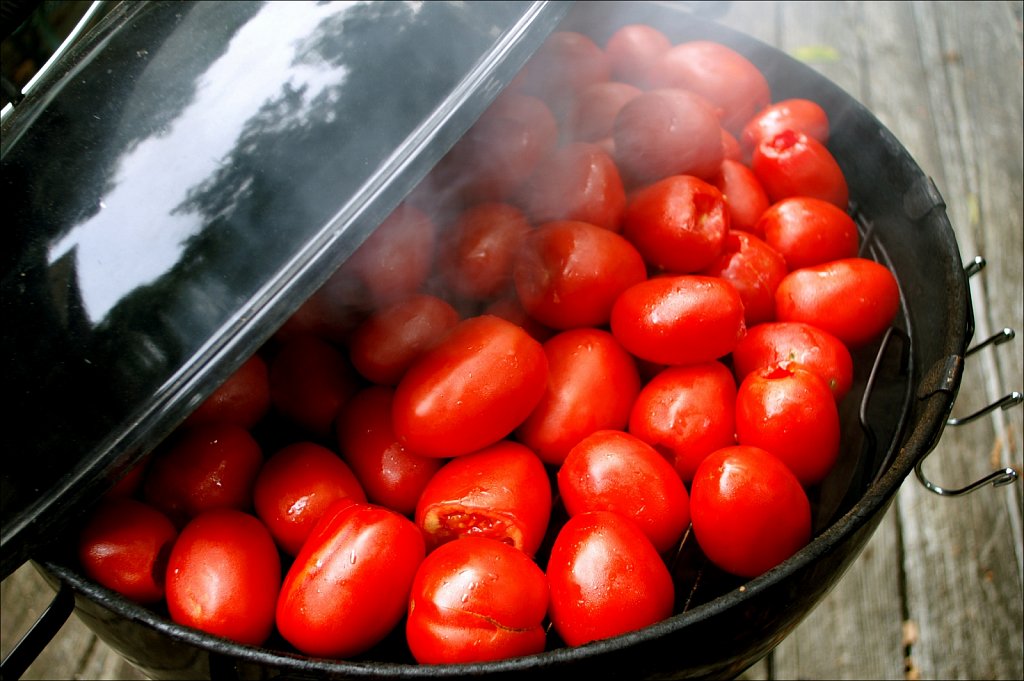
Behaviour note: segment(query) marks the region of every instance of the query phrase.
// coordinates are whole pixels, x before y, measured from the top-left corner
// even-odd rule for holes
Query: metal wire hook
[[[934,493],[941,496],[960,496],[968,494],[990,484],[994,487],[998,487],[1014,483],[1019,476],[1016,470],[1008,467],[1003,469],[994,471],[986,476],[964,487],[957,489],[946,489],[932,483],[925,477],[922,467],[925,460],[921,459],[915,467],[915,472],[918,479],[925,488]]]

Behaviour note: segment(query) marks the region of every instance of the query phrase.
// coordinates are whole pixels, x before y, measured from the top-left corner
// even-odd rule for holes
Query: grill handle
[[[69,618],[74,610],[75,604],[74,592],[70,586],[62,581],[56,594],[46,609],[37,619],[28,631],[0,663],[0,681],[8,681],[19,679],[54,637]]]

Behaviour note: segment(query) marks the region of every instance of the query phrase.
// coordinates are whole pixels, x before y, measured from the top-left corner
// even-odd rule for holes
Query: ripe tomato
[[[804,196],[784,198],[768,208],[762,215],[755,231],[763,233],[765,241],[784,257],[789,270],[821,264],[834,260],[856,257],[859,249],[859,236],[856,223],[844,210],[824,200]]]
[[[529,315],[524,309],[520,300],[513,290],[512,294],[497,298],[485,307],[484,314],[496,316],[511,322],[522,328],[532,337],[539,342],[544,342],[557,332],[546,326]]]
[[[763,239],[764,233],[758,230],[758,221],[771,204],[759,180],[749,167],[738,161],[726,158],[722,162],[719,174],[714,178],[713,183],[721,192],[729,215],[729,228],[749,232]]]
[[[623,216],[623,234],[636,248],[650,267],[680,274],[697,272],[709,266],[721,254],[729,227],[729,214],[721,192],[711,184],[691,175],[675,175],[656,182],[636,192],[631,198]]]
[[[366,380],[383,385],[395,385],[407,369],[418,356],[438,342],[459,320],[459,314],[449,303],[435,296],[426,294],[415,294],[410,297],[378,309],[357,327],[350,336],[348,347],[351,364]]]
[[[511,441],[504,441],[447,462],[428,483],[419,500],[415,514],[415,522],[423,531],[429,549],[463,536],[485,536],[507,543],[532,557],[543,539],[550,519],[552,501],[551,486],[545,467],[538,457],[524,445]]]
[[[792,271],[782,281],[776,291],[776,315],[778,321],[795,321],[809,323],[834,335],[850,348],[861,347],[877,339],[893,321],[899,309],[900,295],[898,283],[890,270],[877,262],[862,258],[847,258]]]
[[[747,375],[739,386],[736,398],[736,436],[739,444],[758,447],[771,452],[793,472],[802,485],[809,486],[819,483],[826,477],[838,458],[840,439],[840,419],[834,398],[827,384],[816,375],[803,369],[777,367],[755,370]]]
[[[143,486],[144,499],[165,514],[178,525],[204,511],[217,508],[250,509],[252,502],[252,488],[263,462],[261,446],[245,428],[229,423],[213,423],[180,430],[155,455],[148,468]]]
[[[557,330],[607,324],[614,300],[628,287],[646,279],[646,268],[642,257],[635,247],[621,235],[588,223],[576,221],[555,221],[540,225],[525,241],[514,264],[513,275],[516,290],[525,311],[546,326]]]
[[[409,368],[396,388],[393,402],[392,423],[399,442],[414,454],[445,458],[467,454],[504,438],[522,423],[539,402],[546,388],[548,375],[547,362],[542,346],[519,326],[495,316],[484,315],[463,320],[435,347],[423,355]]]
[[[653,377],[642,389],[632,409],[628,428],[630,433],[652,446],[673,465],[681,479],[688,482],[693,476],[699,463],[712,451],[735,443],[735,416],[736,384],[731,372],[719,361],[667,368]]]
[[[255,481],[253,493],[255,510],[282,551],[291,556],[295,556],[319,519],[330,505],[341,499],[350,499],[353,503],[366,501],[366,496],[357,478],[349,467],[337,454],[323,446],[310,442],[294,442],[280,449],[267,460]]]
[[[535,224],[559,220],[581,221],[618,232],[623,210],[626,203],[625,190],[616,165],[611,156],[596,143],[574,142],[559,148],[540,163],[518,193],[518,201]]]
[[[800,98],[791,98],[768,105],[747,121],[740,133],[740,141],[745,155],[748,159],[755,148],[765,139],[769,139],[782,132],[789,130],[803,133],[823,144],[827,144],[829,137],[829,122],[827,114],[819,104],[811,100]]]
[[[439,274],[446,288],[458,299],[477,301],[491,299],[510,289],[512,280],[512,268],[516,252],[533,227],[519,208],[508,203],[486,202],[470,206],[461,211],[444,236],[438,264]]]
[[[443,459],[419,456],[411,453],[399,443],[392,426],[393,389],[382,386],[370,386],[357,393],[342,411],[337,422],[338,445],[342,456],[350,465],[370,501],[409,516],[414,513],[419,497],[429,481],[444,463]]]
[[[808,196],[830,202],[845,211],[848,205],[848,187],[843,171],[827,147],[807,134],[787,130],[763,141],[754,149],[750,166],[773,203],[792,196]]]
[[[199,515],[183,528],[171,551],[167,568],[165,596],[172,621],[244,644],[260,645],[267,640],[273,628],[275,604],[281,582],[281,564],[277,549],[266,527],[254,516],[232,509],[216,509]]]
[[[784,259],[775,249],[753,234],[736,231],[727,235],[722,253],[716,261],[701,273],[708,276],[719,277],[732,284],[739,294],[743,304],[745,325],[749,328],[754,325],[773,320],[775,316],[775,291],[788,272]]]
[[[276,411],[287,420],[311,434],[323,438],[329,436],[336,414],[356,390],[356,376],[346,356],[337,347],[316,335],[294,335],[284,342],[270,361],[270,382],[272,403]]]
[[[707,558],[722,570],[744,577],[755,577],[777,565],[801,549],[810,540],[811,526],[810,506],[806,493],[793,473],[775,456],[760,448],[748,446],[730,446],[711,453],[698,468],[691,487],[690,505],[694,536]]]
[[[659,553],[665,554],[679,541],[690,522],[688,496],[685,486],[673,466],[652,447],[634,435],[618,430],[602,430],[593,433],[582,440],[570,451],[557,474],[558,490],[567,512],[572,516],[585,512],[602,510],[617,512],[637,522]]]
[[[625,428],[634,401],[640,389],[640,377],[635,361],[609,332],[595,328],[581,328],[563,332],[547,340],[543,347],[548,361],[549,373],[548,387],[539,404],[515,432],[517,439],[530,448],[547,464],[560,464],[573,446],[595,430]]]
[[[128,497],[104,500],[90,514],[78,538],[77,553],[84,572],[98,583],[136,602],[146,604],[159,602],[164,596],[166,564],[172,546],[178,534],[174,524],[161,512],[149,505]]]
[[[610,80],[610,65],[606,53],[588,36],[574,31],[554,31],[534,54],[524,68],[521,81],[522,92],[539,97],[549,105],[558,119],[563,120],[568,116],[579,93],[593,83]]]
[[[190,426],[219,421],[231,422],[250,430],[267,414],[271,404],[267,362],[259,355],[255,354],[248,359],[186,418],[185,425]]]
[[[615,30],[605,44],[605,49],[610,65],[612,79],[647,89],[650,85],[649,81],[652,68],[659,58],[673,46],[670,39],[658,29],[647,24],[628,24]]]
[[[747,334],[737,345],[732,354],[733,369],[738,381],[742,381],[749,373],[758,369],[779,366],[786,368],[801,368],[816,374],[828,385],[836,401],[841,401],[851,388],[853,380],[853,360],[850,352],[844,344],[833,335],[812,325],[800,322],[770,322],[749,328]]]
[[[614,122],[612,133],[616,161],[625,183],[631,186],[646,184],[673,175],[693,175],[705,179],[713,178],[718,171],[724,156],[719,120],[712,106],[700,96],[686,90],[670,89],[647,90],[624,104]]]
[[[569,139],[581,142],[601,143],[611,138],[615,119],[623,106],[643,91],[639,88],[626,82],[610,81],[595,83],[583,89],[576,100],[571,119],[567,123]]]
[[[705,98],[721,111],[722,127],[737,135],[749,119],[771,102],[771,94],[768,82],[758,67],[740,53],[725,45],[708,40],[695,40],[678,44],[666,51],[653,66],[651,76],[655,87],[673,87],[691,91]]]
[[[663,620],[671,614],[674,601],[674,586],[670,573],[654,546],[636,523],[622,515],[609,511],[593,511],[571,517],[560,530],[553,544],[547,569],[550,591],[549,615],[555,630],[568,645],[575,646],[636,630]]]
[[[697,275],[655,277],[634,285],[624,291],[614,303],[610,321],[612,333],[627,350],[639,358],[660,364],[677,365],[706,362],[728,355],[745,332],[743,304],[740,295],[732,285],[720,278]]]
[[[459,541],[447,543],[429,554],[421,564],[412,585],[406,628],[406,639],[413,655],[420,664],[453,664],[491,661],[543,652],[547,636],[543,623],[549,605],[547,579],[541,568],[522,552],[499,541],[484,537],[466,537]]]
[[[331,507],[319,521],[285,576],[276,605],[276,624],[281,635],[301,652],[318,657],[346,658],[362,653],[380,641],[398,625],[405,613],[413,579],[425,553],[422,536],[411,520],[396,512],[372,504],[349,504],[343,501]]]

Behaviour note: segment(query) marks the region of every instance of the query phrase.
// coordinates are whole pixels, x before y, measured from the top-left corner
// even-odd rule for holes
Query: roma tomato
[[[725,45],[712,41],[696,40],[681,43],[666,51],[653,66],[652,80],[656,87],[673,87],[691,91],[705,98],[720,110],[722,118],[722,127],[737,135],[747,121],[771,102],[771,92],[766,78],[754,64],[740,53]]]
[[[747,159],[761,142],[787,130],[803,133],[823,144],[827,144],[829,137],[829,122],[827,114],[819,104],[811,100],[800,98],[790,98],[773,103],[763,108],[746,123],[741,131],[739,140]]]
[[[776,317],[778,321],[792,321],[809,323],[837,337],[851,349],[864,346],[878,338],[893,321],[899,309],[900,295],[898,283],[890,270],[881,264],[865,258],[848,258],[791,271],[776,288]]]
[[[518,202],[535,224],[561,220],[586,222],[615,232],[619,232],[621,218],[626,202],[625,190],[616,165],[611,156],[597,144],[575,141],[560,148],[542,161],[518,193]]]
[[[615,30],[605,44],[605,49],[610,65],[612,79],[644,88],[648,88],[652,68],[659,58],[673,46],[670,39],[663,33],[654,27],[647,24],[629,24]]]
[[[372,382],[383,385],[395,385],[407,369],[418,356],[438,342],[459,320],[459,314],[449,303],[435,296],[426,294],[415,294],[410,297],[385,306],[375,311],[353,331],[349,339],[348,347],[351,364],[363,377]]]
[[[778,367],[762,369],[749,373],[737,389],[736,404],[736,436],[739,444],[758,447],[771,452],[793,472],[802,485],[809,486],[819,483],[826,477],[838,458],[840,439],[840,419],[834,398],[826,383],[813,373],[797,368]]]
[[[337,426],[338,444],[342,456],[350,465],[370,501],[409,516],[413,514],[420,496],[428,482],[444,463],[443,459],[419,456],[411,453],[399,443],[392,426],[393,389],[382,386],[370,386],[357,393],[339,415]]]
[[[709,266],[721,254],[729,227],[729,214],[721,192],[711,184],[691,175],[673,175],[637,191],[632,197],[623,216],[623,235],[633,244],[643,257],[645,262],[653,268],[680,274],[697,272]]]
[[[356,375],[347,357],[336,347],[327,341],[314,335],[305,334],[292,336],[278,350],[270,362],[270,383],[272,403],[276,411],[287,420],[310,434],[323,438],[329,436],[337,413],[357,389]]]
[[[606,53],[588,36],[574,31],[554,31],[529,60],[524,68],[520,84],[523,93],[539,97],[548,104],[559,119],[564,120],[569,114],[576,98],[583,89],[594,83],[610,80],[610,65]]]
[[[856,257],[859,249],[859,234],[853,218],[842,209],[824,200],[803,196],[786,198],[770,206],[762,215],[755,231],[762,233],[766,242],[783,256],[789,270],[821,264],[834,260]]]
[[[464,536],[485,536],[504,542],[532,557],[543,540],[551,514],[552,500],[551,486],[545,467],[538,457],[524,445],[511,441],[502,441],[479,451],[448,461],[428,483],[419,500],[415,514],[415,522],[423,531],[429,549]]]
[[[159,602],[164,596],[166,566],[170,551],[178,533],[173,523],[161,512],[149,505],[128,497],[104,500],[90,515],[78,538],[78,556],[84,572],[98,583],[136,602],[146,604]]]
[[[640,389],[640,375],[635,361],[609,332],[595,328],[581,328],[563,332],[549,339],[543,345],[549,368],[548,388],[537,407],[515,432],[517,439],[530,448],[547,464],[560,464],[573,446],[589,434],[597,430],[625,428],[634,401]]]
[[[366,501],[366,496],[358,480],[351,469],[335,452],[313,442],[295,442],[280,449],[267,460],[255,481],[253,494],[256,513],[267,527],[275,541],[284,553],[295,556],[319,519],[330,505],[341,499],[349,499],[353,503]]]
[[[770,322],[750,328],[747,334],[737,345],[732,354],[733,368],[737,381],[741,381],[750,373],[759,369],[780,366],[784,368],[801,368],[816,374],[828,385],[836,401],[841,401],[851,388],[853,380],[853,361],[849,349],[835,336],[812,325],[800,322]]]
[[[271,404],[268,369],[266,362],[260,355],[254,354],[248,359],[186,418],[184,425],[190,426],[221,421],[234,423],[249,430],[258,423],[270,409]]]
[[[784,561],[806,545],[810,538],[811,528],[810,504],[804,490],[795,476],[778,458],[763,449],[749,446],[730,446],[710,454],[698,468],[691,487],[690,505],[694,535],[701,549],[711,562],[723,570],[742,577],[755,577]]]
[[[512,268],[516,253],[532,226],[520,209],[509,203],[485,202],[470,206],[461,211],[443,238],[444,246],[439,256],[438,269],[443,285],[458,299],[478,301],[491,299],[510,290],[512,281]]]
[[[711,179],[718,171],[724,156],[719,120],[712,106],[700,96],[686,90],[670,89],[659,89],[646,91],[627,102],[620,110],[613,124],[612,134],[616,161],[625,184],[635,186],[650,183],[672,175],[694,175],[703,179]]]
[[[640,253],[626,238],[607,229],[580,221],[555,221],[540,225],[525,241],[513,267],[513,276],[516,290],[525,311],[546,326],[556,329],[606,325],[614,302],[621,292],[633,285],[646,279],[646,267]]]
[[[435,347],[423,355],[409,368],[396,388],[393,403],[392,424],[399,442],[414,454],[444,458],[467,454],[504,438],[523,422],[539,402],[546,388],[548,376],[547,362],[542,346],[519,326],[495,316],[484,315],[463,320]]]
[[[641,89],[625,82],[607,81],[592,84],[581,91],[576,101],[571,119],[567,123],[569,136],[571,140],[600,144],[609,140],[612,136],[614,121],[622,107],[633,98],[642,93]]]
[[[265,526],[254,516],[233,509],[219,509],[202,513],[183,528],[171,551],[167,567],[166,584],[166,599],[171,619],[178,623],[249,645],[260,645],[268,639],[274,624],[274,611],[281,580],[281,565],[277,548]]]
[[[775,316],[775,291],[788,272],[784,259],[774,248],[754,235],[736,230],[727,235],[722,254],[711,266],[704,270],[702,274],[721,278],[733,285],[739,294],[743,304],[745,325],[749,328],[754,325],[773,320]]]
[[[345,658],[364,652],[380,641],[399,624],[406,611],[413,578],[425,554],[422,536],[411,520],[398,513],[375,505],[339,503],[329,508],[319,521],[285,576],[276,605],[276,624],[281,635],[301,652],[318,657]]]
[[[584,512],[601,510],[617,512],[637,522],[659,553],[665,554],[676,544],[690,523],[688,495],[685,486],[673,466],[653,448],[634,435],[618,430],[601,430],[593,433],[582,440],[571,450],[557,473],[557,483],[561,498],[570,517]]]
[[[674,600],[674,586],[670,573],[654,546],[636,523],[622,515],[609,511],[593,511],[571,517],[560,530],[553,544],[547,570],[550,592],[549,616],[555,630],[568,645],[575,646],[637,630],[671,616]]]
[[[655,277],[634,285],[624,291],[614,303],[610,321],[612,333],[627,351],[644,360],[664,365],[679,365],[705,362],[728,355],[745,332],[743,304],[740,295],[732,285],[720,278],[697,275]]]
[[[263,462],[262,448],[246,429],[230,423],[213,423],[180,430],[168,442],[165,448],[158,451],[149,465],[143,485],[143,496],[146,501],[166,514],[178,525],[206,510],[221,508],[248,510],[252,504],[252,488]]]
[[[484,537],[467,537],[440,547],[428,555],[419,567],[412,585],[406,628],[406,639],[413,655],[420,664],[453,664],[491,661],[543,652],[546,641],[544,623],[549,601],[546,576],[539,566],[523,553],[499,541]]]
[[[758,230],[758,222],[762,215],[771,205],[767,195],[756,176],[747,165],[732,159],[724,159],[719,173],[712,182],[721,191],[729,216],[729,228],[749,232],[763,239],[764,233]]]
[[[632,409],[629,424],[629,432],[653,447],[672,464],[682,481],[690,481],[703,458],[715,450],[735,443],[735,426],[736,384],[731,372],[719,361],[667,368],[656,375],[643,387]]]
[[[827,147],[808,135],[790,130],[786,130],[762,141],[752,154],[751,167],[773,203],[794,196],[808,196],[829,202],[843,210],[847,209],[849,196],[847,182],[840,166]]]

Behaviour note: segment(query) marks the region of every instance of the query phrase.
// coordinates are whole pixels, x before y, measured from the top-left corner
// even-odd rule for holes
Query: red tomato
[[[692,175],[674,175],[654,183],[636,192],[629,201],[623,216],[623,234],[636,248],[650,267],[680,274],[697,272],[709,266],[721,254],[729,227],[729,214],[722,193],[713,185]]]
[[[800,196],[783,199],[766,210],[761,217],[756,230],[764,235],[765,241],[784,257],[789,270],[821,264],[834,260],[856,257],[859,249],[859,236],[856,223],[844,210],[826,201],[817,198]]]
[[[671,41],[661,31],[647,24],[628,24],[616,30],[609,38],[605,45],[605,49],[610,65],[612,78],[644,88],[649,87],[650,71],[659,58],[672,47]]]
[[[635,436],[618,430],[601,430],[593,433],[582,440],[571,450],[557,473],[558,490],[567,512],[572,516],[585,512],[602,510],[620,513],[637,522],[659,553],[664,554],[677,544],[690,523],[688,495],[685,486],[673,466],[652,447]]]
[[[900,295],[898,283],[890,270],[877,262],[862,258],[847,258],[792,271],[783,280],[776,291],[776,313],[778,321],[793,321],[809,323],[837,337],[850,348],[861,347],[877,339],[893,321],[899,309]]]
[[[331,343],[312,335],[297,335],[284,342],[270,362],[270,382],[272,402],[276,411],[290,422],[318,437],[328,437],[337,413],[356,390],[356,376],[346,356]]]
[[[716,449],[735,444],[735,419],[736,383],[730,371],[720,361],[668,368],[653,377],[642,389],[633,407],[629,423],[629,432],[655,448],[673,465],[682,481],[690,481],[703,458]]]
[[[337,426],[339,448],[343,457],[350,465],[370,501],[409,516],[414,513],[419,497],[429,481],[444,463],[443,459],[418,456],[409,452],[399,443],[392,426],[393,389],[381,386],[371,386],[356,394],[339,416]]]
[[[634,401],[640,389],[640,377],[635,361],[609,332],[594,328],[582,328],[563,332],[549,339],[543,346],[548,361],[549,377],[547,390],[536,408],[515,432],[517,439],[533,450],[545,463],[560,464],[573,446],[595,430],[625,428]]]
[[[429,549],[463,536],[485,536],[504,542],[532,557],[543,540],[550,517],[552,503],[551,486],[545,467],[538,457],[524,445],[511,441],[502,441],[473,453],[448,461],[430,481],[420,497],[415,514],[416,524],[422,529]]]
[[[720,131],[722,140],[723,152],[723,162],[727,160],[739,163],[743,163],[743,157],[741,148],[739,142],[734,135],[724,128],[721,128]]]
[[[775,316],[775,291],[788,272],[785,261],[776,250],[753,234],[737,231],[727,234],[722,254],[712,265],[704,270],[702,274],[721,278],[733,285],[739,294],[743,304],[745,323],[747,327],[773,320]]]
[[[836,402],[842,400],[852,387],[853,377],[853,360],[850,352],[844,344],[833,335],[812,325],[800,322],[771,322],[752,327],[732,352],[733,369],[738,381],[742,381],[748,374],[759,369],[776,367],[804,369],[816,374],[828,385]]]
[[[830,202],[845,211],[848,205],[848,187],[843,171],[827,147],[806,134],[787,130],[763,141],[753,152],[751,167],[773,203],[792,196],[808,196]]]
[[[838,457],[840,442],[840,418],[834,398],[827,384],[815,374],[799,368],[777,367],[755,370],[746,376],[737,390],[736,403],[736,436],[739,444],[758,447],[771,452],[789,468],[803,485],[810,486],[821,482],[831,470]]]
[[[419,355],[437,343],[459,320],[459,314],[449,303],[435,296],[426,294],[415,294],[410,297],[383,307],[372,314],[354,330],[349,340],[349,357],[352,365],[366,380],[383,385],[395,385],[407,369]]]
[[[616,162],[626,184],[637,185],[649,183],[673,175],[687,174],[710,180],[717,173],[724,156],[719,120],[711,105],[698,95],[684,90],[670,89],[645,91],[622,106],[613,124],[613,135]]]
[[[740,295],[732,285],[720,278],[697,275],[660,276],[646,280],[625,290],[614,303],[610,321],[612,333],[627,350],[639,358],[660,364],[677,365],[706,362],[728,355],[745,332],[743,304]]]
[[[146,472],[151,459],[151,455],[146,455],[130,469],[123,473],[109,489],[104,494],[104,498],[113,498],[134,497],[140,491],[146,476]]]
[[[524,68],[521,83],[522,91],[527,94],[537,96],[546,102],[559,119],[564,120],[570,115],[575,99],[583,89],[592,84],[609,80],[611,71],[607,55],[591,38],[581,33],[569,31],[554,31],[534,54]]]
[[[425,554],[422,536],[411,520],[391,510],[369,504],[349,504],[340,501],[329,509],[319,521],[285,576],[276,606],[276,624],[281,635],[299,651],[316,657],[345,658],[364,652],[380,641],[399,624],[406,611],[413,578]]]
[[[532,227],[520,209],[508,203],[484,202],[464,209],[446,234],[438,265],[444,285],[458,298],[476,301],[490,299],[510,289],[512,280],[512,268],[516,252]]]
[[[594,511],[572,516],[560,530],[553,544],[547,570],[550,592],[549,616],[555,630],[568,645],[575,646],[637,630],[660,621],[671,615],[674,601],[674,586],[670,573],[654,546],[635,522],[617,513],[606,511]]]
[[[611,137],[615,119],[624,104],[643,92],[639,88],[624,82],[606,81],[595,83],[583,89],[576,100],[571,119],[567,122],[569,138],[576,141],[598,143]]]
[[[782,132],[789,130],[803,133],[823,144],[827,144],[829,137],[829,121],[826,113],[818,103],[807,99],[793,98],[773,103],[765,107],[746,123],[740,133],[740,142],[748,159],[755,148],[765,139],[769,139]]]
[[[273,629],[275,604],[281,582],[281,564],[277,549],[267,529],[257,518],[240,511],[229,509],[219,509],[202,513],[183,528],[170,554],[166,579],[166,599],[171,619],[177,623],[248,645],[260,645],[266,641]]]
[[[255,482],[253,494],[256,513],[267,527],[278,546],[288,555],[295,556],[319,519],[330,505],[341,499],[350,499],[353,503],[366,501],[366,496],[357,478],[349,467],[337,454],[323,446],[310,442],[295,442],[282,448],[267,460]]]
[[[719,174],[714,179],[713,184],[721,191],[729,216],[729,228],[752,233],[760,238],[764,239],[764,232],[758,230],[758,221],[771,204],[767,195],[753,171],[741,162],[727,158],[723,160]]]
[[[436,346],[418,359],[406,373],[396,388],[393,403],[392,423],[399,442],[414,454],[445,458],[467,454],[504,438],[522,423],[539,402],[547,385],[547,362],[542,346],[519,326],[498,317],[483,315],[463,320]]]
[[[596,144],[575,142],[560,148],[542,161],[518,193],[520,203],[533,222],[540,223],[558,220],[581,221],[617,232],[626,202],[625,191],[617,167],[609,154]]]
[[[266,363],[260,355],[254,354],[239,367],[235,372],[199,405],[186,419],[185,425],[189,426],[218,421],[232,422],[244,428],[251,429],[268,413],[271,404],[268,371]]]
[[[744,577],[755,577],[784,561],[806,545],[810,538],[811,528],[810,504],[804,490],[795,476],[780,460],[765,450],[749,446],[730,446],[710,454],[698,468],[691,487],[690,505],[694,535],[701,549],[711,562],[725,571]]]
[[[513,276],[516,290],[526,313],[555,330],[607,324],[614,300],[627,288],[646,279],[647,271],[641,254],[627,239],[611,231],[588,223],[576,221],[556,221],[542,224],[526,239],[513,267]]]
[[[166,562],[178,532],[174,525],[162,512],[130,497],[104,500],[90,515],[78,538],[78,556],[85,574],[98,583],[136,602],[146,604],[159,602],[164,597]]]
[[[546,576],[539,566],[523,553],[499,541],[484,537],[467,537],[459,541],[447,543],[429,554],[421,564],[412,585],[406,629],[407,642],[414,657],[420,664],[453,664],[491,661],[543,652],[546,642],[545,619],[549,600]]]
[[[767,80],[757,66],[744,56],[730,47],[712,41],[696,40],[678,44],[665,52],[653,66],[651,78],[656,87],[671,87],[684,89],[700,95],[720,109],[722,117],[722,126],[737,135],[750,118],[771,102],[771,92]]]
[[[350,276],[358,282],[360,295],[367,297],[371,307],[376,307],[408,297],[420,289],[432,268],[437,230],[435,225],[428,215],[413,205],[406,203],[396,208],[369,236],[339,269],[339,276]]]
[[[496,316],[511,322],[522,328],[532,337],[539,342],[544,342],[556,333],[553,329],[544,325],[529,315],[524,309],[520,300],[513,290],[512,294],[501,297],[491,302],[484,310],[484,314]]]
[[[143,486],[143,494],[146,501],[166,514],[178,525],[206,510],[221,508],[248,510],[252,503],[252,488],[263,462],[262,448],[246,429],[230,423],[214,423],[181,430],[169,440],[165,448],[158,451],[149,466]]]

